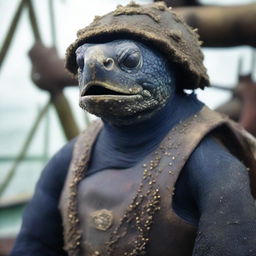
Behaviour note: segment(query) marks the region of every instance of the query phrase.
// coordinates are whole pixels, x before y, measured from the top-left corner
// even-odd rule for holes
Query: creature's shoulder
[[[250,177],[253,184],[256,184],[256,178],[255,141],[250,135],[237,124],[226,117],[204,106],[198,113],[190,117],[176,126],[174,130],[170,134],[176,144],[179,145],[178,150],[181,156],[180,164],[185,163],[187,167],[191,166],[193,170],[198,169],[198,172],[201,171],[206,175],[210,172],[210,167],[215,170],[224,168],[223,162],[228,164],[225,168],[233,162],[237,167],[242,163],[247,168],[251,170]],[[256,185],[255,188],[255,195],[256,193]]]
[[[229,151],[229,149],[217,138],[213,134],[209,134],[204,137],[191,154],[186,164],[186,169],[188,169],[191,176],[196,176],[201,178],[199,179],[203,179],[209,176],[218,175],[222,176],[226,172],[232,169],[234,172],[234,169],[244,169],[246,168],[240,159],[239,159]]]
[[[198,185],[207,184],[214,187],[218,187],[218,184],[222,184],[226,182],[230,184],[231,180],[239,182],[246,182],[242,179],[250,179],[251,191],[254,196],[256,195],[256,165],[255,150],[256,140],[237,124],[227,119],[222,123],[213,129],[207,134],[202,139],[192,152],[185,166],[186,172],[192,181]],[[235,188],[238,184],[233,184]],[[249,170],[249,176],[247,175]]]
[[[68,172],[69,166],[72,159],[73,149],[74,149],[74,145],[76,142],[77,138],[75,138],[69,142],[65,145],[52,157],[43,170],[40,178],[38,184],[39,187],[49,189],[53,189],[57,187],[62,187],[64,183],[66,176]]]
[[[69,163],[72,157],[72,153],[74,149],[74,146],[77,140],[77,137],[75,137],[75,138],[68,142],[61,148],[56,153],[52,158],[49,163],[52,161],[56,163],[61,163],[61,162],[65,163]]]

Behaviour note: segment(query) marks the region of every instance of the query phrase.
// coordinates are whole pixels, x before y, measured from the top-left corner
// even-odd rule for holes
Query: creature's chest
[[[156,167],[157,162],[151,161],[152,156],[148,156],[145,162],[148,164],[140,164],[132,168],[121,170],[104,170],[94,174],[86,178],[80,182],[78,192],[78,208],[80,224],[83,239],[82,243],[83,255],[139,255],[146,252],[146,255],[152,256],[161,255],[166,256],[171,254],[172,248],[181,247],[184,240],[176,238],[176,232],[179,231],[191,242],[185,251],[180,250],[181,256],[190,255],[192,246],[194,239],[194,231],[185,225],[173,212],[171,208],[171,197],[174,186],[174,181],[170,182],[169,166],[167,161],[159,161]]]
[[[124,208],[132,201],[132,198],[138,189],[141,178],[141,173],[135,171],[139,170],[130,168],[132,169],[120,170],[103,170],[86,178],[79,184],[78,195],[79,214],[86,230],[90,227],[92,233],[102,231],[106,231],[113,228],[115,219],[119,217]],[[109,211],[109,220],[103,218],[99,213]],[[103,232],[99,232],[99,235],[105,233]],[[101,219],[103,224],[99,223]]]
[[[80,225],[83,235],[83,246],[85,255],[97,255],[97,252],[104,252],[110,247],[106,244],[112,240],[112,235],[118,228],[127,209],[136,195],[139,188],[142,177],[142,173],[143,169],[138,168],[132,168],[121,170],[104,170],[96,173],[86,178],[79,184],[78,195],[78,209],[81,226]]]

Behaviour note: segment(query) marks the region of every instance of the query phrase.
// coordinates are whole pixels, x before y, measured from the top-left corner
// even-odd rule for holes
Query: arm
[[[193,189],[194,195],[200,214],[197,237],[194,248],[193,256],[215,256],[219,255],[226,256],[239,256],[243,255],[250,256],[256,255],[256,214],[255,201],[250,192],[248,172],[243,164],[230,154],[221,146],[210,139],[205,139],[195,151],[192,155],[188,165],[190,178]]]
[[[10,256],[63,256],[67,255],[63,250],[62,222],[58,207],[59,199],[66,176],[72,154],[74,140],[73,140],[57,153],[49,162],[43,171],[36,188],[35,193],[31,201],[26,208],[24,213],[22,226],[13,250]]]

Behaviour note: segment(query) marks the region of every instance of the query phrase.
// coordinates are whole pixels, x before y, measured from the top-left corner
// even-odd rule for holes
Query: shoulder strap
[[[168,141],[166,141],[170,151],[169,153],[172,157],[171,160],[173,160],[172,166],[178,176],[183,167],[192,153],[196,147],[206,135],[210,133],[218,127],[223,125],[228,121],[227,117],[223,115],[209,109],[208,107],[204,106],[201,111],[175,126],[168,134]]]
[[[232,154],[236,157],[246,166],[248,171],[249,171],[251,190],[252,195],[256,198],[256,139],[250,134],[241,126],[233,121],[228,119],[225,125],[220,127],[215,131],[215,135],[219,138],[230,152]]]
[[[178,179],[179,172],[182,168],[195,148],[207,134],[211,133],[221,141],[228,151],[240,160],[247,168],[249,172],[252,194],[256,199],[256,139],[237,123],[231,120],[225,115],[216,112],[211,110],[207,107],[203,107],[199,113],[189,118],[180,124],[179,124],[170,132],[169,137],[173,139],[173,144],[179,145],[173,150],[172,154],[177,155],[175,162],[177,163],[175,167],[177,171],[177,177]],[[182,155],[182,159],[179,159],[179,155]],[[181,133],[183,138],[179,138]]]
[[[102,120],[96,120],[84,131],[79,135],[76,143],[74,148],[72,160],[69,169],[68,174],[62,193],[59,207],[61,211],[63,221],[65,249],[69,254],[77,256],[79,251],[78,249],[80,244],[81,234],[79,227],[79,223],[77,207],[77,191],[79,182],[85,177],[85,172],[87,168],[93,144],[103,125]]]
[[[172,150],[172,155],[175,155],[175,161],[174,165],[176,170],[177,178],[181,170],[193,151],[200,142],[207,134],[211,133],[220,140],[227,149],[245,165],[250,172],[251,190],[253,196],[256,197],[256,139],[242,128],[239,124],[231,120],[225,115],[216,112],[211,110],[205,106],[199,113],[191,117],[179,124],[169,133],[168,137],[172,139],[172,144],[177,146]]]

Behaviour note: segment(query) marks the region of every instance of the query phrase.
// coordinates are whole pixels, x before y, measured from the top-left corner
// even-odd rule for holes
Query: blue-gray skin
[[[193,95],[179,94],[175,91],[175,70],[165,62],[164,57],[140,43],[126,40],[120,40],[98,45],[85,45],[80,47],[77,52],[77,60],[80,67],[80,89],[82,93],[93,94],[98,92],[99,96],[82,96],[80,103],[84,107],[102,117],[105,125],[94,146],[89,167],[87,173],[88,178],[96,173],[110,168],[123,169],[133,166],[142,160],[146,155],[154,150],[172,127],[189,116],[199,111],[203,105]],[[185,165],[177,182],[173,203],[175,213],[188,222],[198,227],[198,234],[194,249],[193,256],[256,256],[256,216],[255,201],[250,193],[248,173],[244,165],[213,139],[209,135],[198,145]],[[68,255],[62,250],[63,243],[62,224],[58,207],[59,199],[72,155],[74,141],[68,144],[54,156],[44,170],[37,186],[35,194],[24,215],[22,228],[11,256],[53,256]],[[129,46],[140,50],[142,59],[139,66],[131,71],[126,70],[117,58],[119,49],[129,50]],[[91,72],[86,63],[90,64],[89,54],[94,55],[92,49],[98,49],[100,56],[104,53],[105,64],[95,72]],[[141,107],[132,106],[131,102],[136,103],[136,99],[142,99],[142,103],[158,101],[160,105],[152,104],[142,108],[150,110],[141,114]],[[110,110],[111,104],[121,96],[123,102],[116,102],[116,109]],[[133,57],[126,63],[131,67],[138,57]],[[84,91],[90,80],[95,87]],[[130,106],[133,110],[132,116],[128,110]],[[142,97],[135,97],[131,94],[138,94]],[[126,95],[123,99],[119,92]],[[101,88],[97,88],[98,80]],[[98,102],[100,106],[94,110]],[[111,102],[104,102],[107,98]],[[88,106],[83,105],[88,101]],[[104,85],[108,90],[103,89]],[[110,108],[105,110],[106,106]]]
[[[119,126],[133,124],[148,119],[161,108],[165,106],[167,101],[174,91],[174,87],[173,76],[170,71],[167,61],[158,53],[143,45],[130,40],[117,40],[103,44],[85,44],[81,46],[76,50],[78,69],[78,74],[80,93],[80,106],[89,112],[98,116],[103,119]]]

